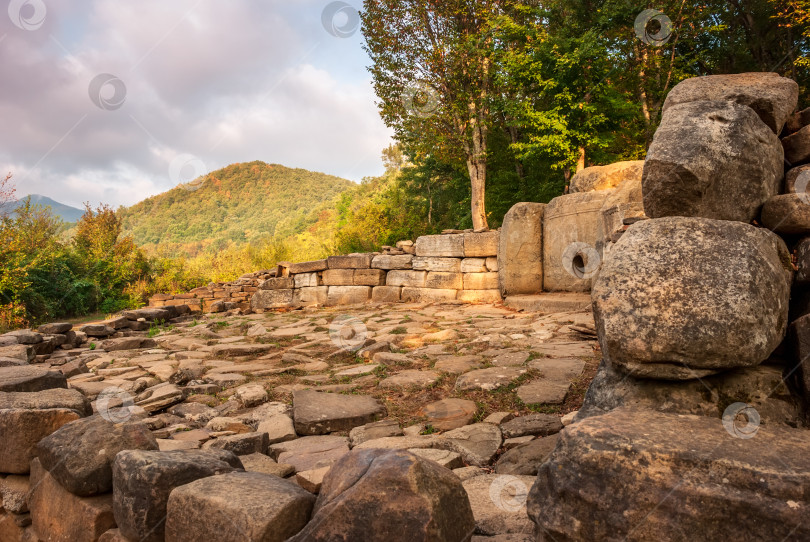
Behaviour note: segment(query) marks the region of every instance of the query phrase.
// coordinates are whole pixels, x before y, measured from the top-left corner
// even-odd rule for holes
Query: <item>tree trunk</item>
[[[467,165],[471,180],[471,205],[473,228],[475,230],[484,230],[488,229],[488,225],[485,207],[486,162],[471,156],[467,161]]]
[[[579,155],[576,168],[576,172],[578,172],[585,168],[585,161],[586,155],[585,148],[580,146],[579,151]]]

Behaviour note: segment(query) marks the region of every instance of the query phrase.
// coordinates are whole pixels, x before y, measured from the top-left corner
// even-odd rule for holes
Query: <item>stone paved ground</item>
[[[116,422],[132,415],[118,406],[134,404],[134,417],[144,419],[163,450],[222,448],[240,455],[247,470],[284,476],[316,494],[329,467],[352,448],[403,448],[451,469],[462,479],[472,504],[478,536],[517,533],[527,536],[532,530],[523,504],[539,465],[553,448],[564,415],[578,409],[600,359],[590,312],[544,314],[515,311],[501,306],[444,304],[396,304],[253,314],[188,316],[162,325],[153,324],[148,334],[156,341],[147,348],[128,349],[141,343],[147,332],[125,332],[126,336],[92,342],[47,361],[56,365],[70,360],[69,385],[93,401],[94,410]]]

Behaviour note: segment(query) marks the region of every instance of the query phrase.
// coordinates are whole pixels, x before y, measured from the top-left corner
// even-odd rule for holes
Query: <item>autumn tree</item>
[[[366,49],[372,61],[370,68],[382,118],[395,132],[397,138],[418,158],[437,156],[446,161],[460,158],[465,164],[470,179],[472,224],[476,230],[487,229],[488,223],[485,202],[489,131],[491,123],[492,59],[495,44],[488,30],[494,17],[505,9],[510,2],[497,0],[365,0],[362,15]]]

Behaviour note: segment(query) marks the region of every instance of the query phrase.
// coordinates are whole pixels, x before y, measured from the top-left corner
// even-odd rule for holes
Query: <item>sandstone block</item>
[[[398,286],[378,286],[373,288],[372,293],[372,301],[376,303],[396,303],[401,301],[401,293],[402,287]]]
[[[393,270],[388,272],[385,285],[390,286],[425,287],[427,272],[421,271]]]
[[[264,432],[252,432],[233,435],[223,436],[206,442],[203,446],[203,450],[223,450],[231,452],[237,456],[248,455],[256,453],[266,453],[269,443],[268,434]]]
[[[599,191],[569,194],[554,198],[545,208],[543,215],[543,289],[547,291],[588,292],[601,264],[602,247],[599,226],[599,218],[603,205],[612,190]]]
[[[463,276],[463,290],[498,290],[498,273],[465,273]]]
[[[450,257],[461,258],[465,256],[464,251],[464,234],[452,234],[450,235],[437,235],[423,236],[418,238],[415,244],[416,257]]]
[[[0,448],[0,472],[14,474],[25,474],[29,472],[31,460],[36,457],[36,444],[43,438],[52,433],[65,424],[81,417],[76,411],[69,408],[27,409],[22,408],[0,409],[0,434],[3,444]]]
[[[244,472],[235,472],[200,479],[172,490],[167,505],[166,542],[196,542],[208,539],[215,533],[217,540],[224,542],[258,541],[269,542],[283,542],[300,531],[308,521],[316,499],[313,495],[291,482],[267,474]]]
[[[403,302],[437,302],[452,301],[456,299],[458,290],[452,289],[439,289],[408,287],[403,287],[401,296]]]
[[[291,289],[295,287],[295,280],[291,277],[271,277],[264,281],[260,286],[260,290],[284,290]]]
[[[451,289],[460,290],[463,286],[462,273],[429,272],[428,272],[425,283],[425,288],[442,289]]]
[[[270,446],[268,454],[278,460],[279,464],[290,464],[296,472],[307,471],[332,465],[339,459],[349,452],[348,439],[344,437],[331,436],[308,436]]]
[[[317,272],[328,269],[328,262],[325,260],[319,260],[297,263],[293,263],[288,266],[289,272],[292,274],[297,274]]]
[[[642,376],[665,379],[690,379],[733,368],[757,365],[768,357],[785,337],[792,272],[787,251],[782,240],[769,231],[738,222],[693,218],[672,217],[639,222],[630,227],[607,257],[592,292],[595,321],[604,357],[627,372]]]
[[[756,72],[750,73],[715,75],[689,78],[676,85],[669,93],[664,103],[663,112],[678,104],[699,101],[712,100],[732,102],[752,108],[759,117],[774,133],[779,134],[791,113],[796,109],[798,98],[798,84],[791,79],[782,77],[775,73]]]
[[[95,542],[103,533],[116,526],[113,513],[112,496],[108,494],[90,497],[79,497],[66,490],[40,465],[38,460],[33,460],[31,466],[31,493],[29,497],[29,506],[34,529],[41,539],[51,542]]]
[[[784,152],[777,136],[762,122],[751,108],[731,102],[711,101],[697,101],[674,105],[665,112],[648,152],[642,180],[644,207],[647,216],[654,218],[669,216],[687,216],[748,222],[756,218],[765,202],[779,193],[784,171]]]
[[[13,366],[9,367],[0,367],[0,392],[35,392],[55,388],[67,388],[67,384],[66,379],[61,372],[48,370],[40,367],[30,366]]]
[[[357,286],[380,286],[385,285],[386,277],[386,272],[380,269],[358,269],[354,271],[353,280],[353,284]]]
[[[483,273],[488,272],[487,262],[487,258],[466,258],[461,260],[460,271],[463,273]]]
[[[778,195],[768,200],[763,207],[761,220],[764,226],[777,233],[788,235],[805,235],[810,234],[810,198],[804,194],[793,193]]]
[[[282,308],[290,306],[293,302],[293,290],[289,289],[287,290],[261,290],[255,293],[251,299],[251,309],[265,309]]]
[[[543,218],[546,205],[539,203],[517,203],[505,215],[502,227],[497,260],[499,277],[499,288],[503,296],[521,294],[534,294],[543,291]]]
[[[456,258],[423,257],[415,257],[412,263],[413,269],[425,271],[450,272],[460,272],[462,259]]]
[[[328,291],[327,300],[327,306],[347,305],[360,304],[368,302],[371,296],[371,287],[367,286],[330,286]]]
[[[298,274],[293,277],[294,281],[294,287],[298,289],[303,288],[312,287],[316,287],[321,286],[321,281],[318,273],[301,273],[303,274]]]
[[[498,248],[500,232],[496,231],[490,231],[479,233],[467,233],[463,234],[464,238],[464,257],[487,257],[496,256],[498,252]]]
[[[308,287],[296,289],[294,293],[293,303],[296,305],[308,306],[317,305],[326,305],[328,298],[328,286],[319,286],[317,287]]]
[[[389,270],[398,269],[411,269],[414,256],[410,254],[403,255],[378,255],[373,257],[371,267],[377,269]]]
[[[380,540],[387,536],[382,533],[396,533],[396,538],[404,540],[441,540],[445,542],[462,542],[468,540],[476,527],[469,501],[460,480],[450,471],[433,462],[401,450],[358,450],[348,454],[335,464],[325,478],[310,523],[289,542],[313,542],[342,539],[349,540]]]
[[[323,272],[323,284],[327,286],[349,286],[353,285],[354,269],[330,269]]]
[[[374,255],[369,253],[363,253],[361,254],[354,254],[342,256],[330,256],[327,260],[329,269],[366,269],[371,267],[371,262]]]

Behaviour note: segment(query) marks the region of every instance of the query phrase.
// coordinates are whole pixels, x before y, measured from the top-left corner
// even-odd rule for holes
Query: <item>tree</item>
[[[503,0],[365,0],[362,15],[366,50],[373,61],[370,68],[383,120],[395,130],[396,137],[417,159],[437,155],[440,160],[449,161],[460,158],[465,164],[470,179],[472,224],[475,229],[487,229],[488,223],[485,202],[489,131],[491,123],[492,59],[495,43],[488,31],[492,20],[512,2]]]

